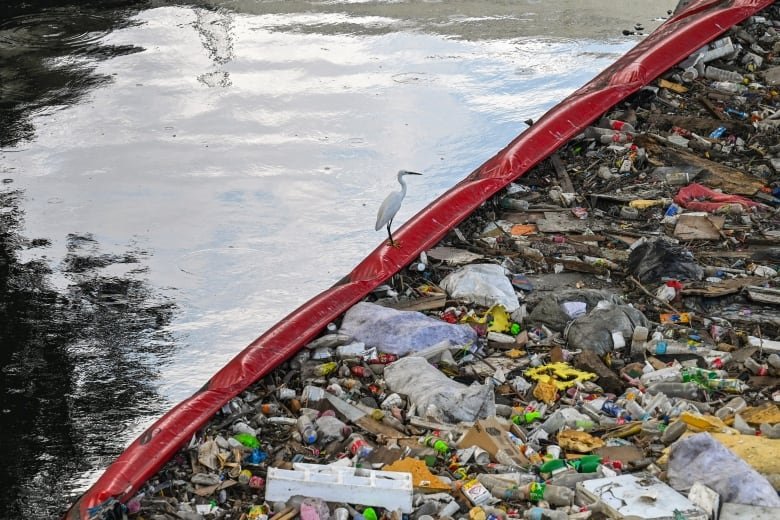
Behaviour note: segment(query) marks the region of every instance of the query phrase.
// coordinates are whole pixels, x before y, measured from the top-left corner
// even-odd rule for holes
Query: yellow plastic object
[[[578,370],[563,362],[558,362],[540,366],[526,370],[524,375],[540,383],[553,383],[558,390],[564,390],[575,385],[579,382],[596,379],[596,374],[591,373]]]
[[[719,417],[708,415],[695,414],[687,411],[680,414],[679,419],[683,422],[688,425],[691,431],[698,432],[706,431],[709,432],[734,432],[734,430],[728,427]]]
[[[603,440],[588,433],[583,431],[573,430],[563,430],[557,434],[557,443],[564,451],[572,451],[580,453],[588,453],[596,449],[604,446]]]
[[[553,381],[538,381],[533,392],[534,397],[548,404],[554,403],[557,398],[558,390]]]
[[[670,203],[670,199],[637,199],[629,202],[629,206],[636,209],[643,210],[651,207],[658,206],[664,206]]]
[[[450,486],[429,470],[424,461],[408,457],[396,461],[382,469],[386,471],[393,471],[410,473],[412,477],[413,486],[417,491],[432,492],[451,492]]]
[[[502,305],[498,304],[489,308],[482,317],[474,314],[468,314],[461,319],[461,323],[466,323],[488,325],[488,331],[499,332],[505,332],[509,330],[511,326],[511,316]]]
[[[684,93],[688,92],[688,88],[679,83],[673,82],[663,79],[659,79],[658,84],[659,87],[668,89],[680,94],[684,94]]]

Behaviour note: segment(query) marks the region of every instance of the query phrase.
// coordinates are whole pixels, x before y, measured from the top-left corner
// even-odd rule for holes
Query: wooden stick
[[[272,516],[270,520],[288,520],[294,517],[298,513],[298,509],[293,506],[288,506],[282,510]]]
[[[676,314],[680,314],[681,313],[667,302],[659,298],[650,292],[635,278],[632,276],[627,277],[643,292],[655,300],[660,303],[669,310]]]

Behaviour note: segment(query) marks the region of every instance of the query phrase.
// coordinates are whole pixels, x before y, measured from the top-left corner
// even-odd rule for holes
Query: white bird
[[[396,247],[391,231],[391,225],[394,217],[400,208],[402,202],[406,194],[407,185],[403,178],[406,175],[423,175],[420,173],[404,170],[398,170],[397,179],[401,186],[401,190],[391,192],[382,203],[378,211],[375,229],[378,231],[382,226],[386,226],[391,246]]]

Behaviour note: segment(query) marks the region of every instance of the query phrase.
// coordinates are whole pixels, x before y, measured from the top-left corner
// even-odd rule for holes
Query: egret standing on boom
[[[393,239],[391,231],[391,225],[394,217],[400,208],[402,202],[406,194],[407,185],[403,178],[406,175],[423,175],[420,173],[404,170],[398,170],[397,179],[401,186],[401,190],[391,192],[385,199],[378,210],[375,230],[379,230],[382,226],[386,226],[389,238],[390,246],[397,247]]]

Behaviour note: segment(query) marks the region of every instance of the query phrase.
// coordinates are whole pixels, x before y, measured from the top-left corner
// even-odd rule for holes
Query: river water
[[[401,1],[184,1],[4,1],[0,23],[0,408],[0,518],[56,518],[143,429],[175,403],[192,393],[243,347],[306,300],[335,283],[386,236],[373,230],[376,210],[401,167],[425,173],[410,180],[408,195],[396,219],[396,227],[494,154],[525,128],[524,120],[537,117],[632,47],[640,38],[655,27],[677,2],[633,0]]]

